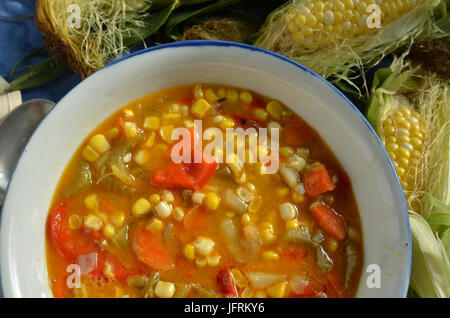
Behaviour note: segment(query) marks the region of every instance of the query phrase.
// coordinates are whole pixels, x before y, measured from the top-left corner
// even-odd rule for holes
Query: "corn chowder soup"
[[[58,185],[48,218],[47,259],[50,287],[55,297],[349,297],[355,296],[360,277],[363,259],[361,227],[356,203],[349,178],[320,136],[300,118],[279,102],[244,89],[206,84],[198,84],[167,89],[134,101],[113,115],[88,136],[68,165]],[[209,127],[223,131],[233,128],[254,129],[267,128],[279,135],[277,154],[270,144],[257,146],[258,155],[271,153],[279,168],[273,173],[266,173],[267,163],[248,160],[251,153],[246,149],[244,162],[234,159],[221,161],[218,154],[206,154],[207,141],[200,150],[193,147],[188,157],[200,152],[200,162],[174,162],[171,152],[182,140],[189,145],[202,137],[192,128],[197,120],[201,120],[203,132]],[[188,132],[179,140],[172,140],[172,132],[183,126]]]

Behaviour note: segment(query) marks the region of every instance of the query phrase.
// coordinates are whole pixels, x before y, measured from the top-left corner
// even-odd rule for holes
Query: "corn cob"
[[[419,160],[421,156],[425,139],[425,135],[426,129],[425,122],[418,113],[414,110],[405,106],[402,106],[385,119],[382,124],[382,140],[394,165],[404,190],[406,194],[413,190],[415,181],[415,171]]]
[[[433,9],[438,5],[440,0],[292,0],[271,14],[262,29],[260,37],[256,42],[257,46],[276,51],[287,56],[312,69],[324,77],[345,75],[352,66],[359,66],[380,60],[383,56],[392,52],[400,46],[409,42],[411,38],[417,38],[436,31],[432,19]],[[380,26],[375,24],[379,16]]]
[[[379,6],[381,15],[380,18],[381,25],[387,25],[394,20],[422,2],[424,0],[382,0],[378,1],[374,0],[353,0],[317,1],[309,0],[298,6],[293,7],[285,17],[286,22],[291,36],[294,41],[309,48],[314,48],[321,44],[326,45],[332,44],[339,41],[372,32],[376,32],[376,28],[369,28],[367,23],[369,6],[375,4]]]

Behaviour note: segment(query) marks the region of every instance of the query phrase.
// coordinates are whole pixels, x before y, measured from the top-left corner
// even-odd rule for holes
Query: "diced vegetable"
[[[155,295],[160,298],[172,298],[175,292],[175,286],[172,282],[168,282],[162,281],[161,280],[157,282],[154,289]]]
[[[327,206],[317,202],[311,206],[311,212],[315,219],[318,223],[321,228],[328,234],[334,238],[338,240],[342,240],[346,237],[347,233],[346,227],[344,219],[333,210]]]
[[[219,288],[222,293],[226,295],[230,295],[236,297],[238,296],[238,294],[235,281],[231,272],[229,269],[225,268],[218,273],[217,278],[217,282],[219,286]]]
[[[225,192],[225,196],[224,201],[228,206],[238,213],[241,214],[245,213],[247,211],[248,205],[236,194],[235,194],[233,190],[229,189],[228,188]]]
[[[82,161],[80,165],[79,169],[75,177],[73,184],[72,184],[64,190],[64,196],[68,197],[72,197],[80,194],[86,191],[91,187],[93,183],[91,170],[88,162]]]
[[[318,165],[320,166],[313,167],[305,176],[304,184],[306,192],[309,196],[313,197],[326,192],[334,190],[336,186],[335,186],[331,177],[328,172],[323,165]]]
[[[267,288],[285,280],[285,275],[281,275],[266,273],[259,273],[249,272],[248,271],[247,276],[252,287],[256,289],[262,289]]]
[[[148,266],[156,270],[168,270],[172,268],[174,264],[164,245],[160,239],[155,235],[145,229],[142,225],[138,225],[134,232],[132,244],[134,252],[139,260]]]

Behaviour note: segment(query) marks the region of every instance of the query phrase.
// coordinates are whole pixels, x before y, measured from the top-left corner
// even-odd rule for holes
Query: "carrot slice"
[[[338,296],[341,296],[342,294],[342,289],[341,285],[337,276],[334,272],[329,272],[327,275],[328,285],[331,286],[332,290],[336,292]]]
[[[167,270],[171,269],[174,265],[174,263],[167,251],[167,250],[163,243],[157,236],[150,232],[145,229],[142,225],[138,225],[134,232],[132,247],[134,252],[139,260],[148,266],[156,270]]]
[[[320,164],[320,166],[314,168],[309,171],[305,176],[304,184],[306,192],[308,195],[313,197],[321,194],[335,189],[335,186],[330,175],[324,166]]]
[[[311,210],[313,216],[318,223],[321,228],[328,234],[334,238],[338,240],[343,240],[346,236],[346,227],[344,219],[333,210],[327,206],[319,203],[312,205]]]

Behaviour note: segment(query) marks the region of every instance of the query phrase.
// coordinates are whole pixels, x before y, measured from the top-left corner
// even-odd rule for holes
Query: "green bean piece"
[[[117,233],[116,233],[112,239],[112,242],[118,247],[122,250],[128,249],[129,247],[129,227],[130,226],[126,225],[122,227],[121,227]]]
[[[66,197],[72,197],[80,194],[86,191],[93,185],[92,176],[89,163],[83,160],[81,163],[73,184],[72,184],[64,190],[63,195]]]
[[[149,278],[144,288],[144,297],[147,298],[153,298],[154,296],[154,287],[159,280],[160,280],[160,276],[158,272],[154,272]]]
[[[127,282],[130,287],[142,288],[143,287],[147,284],[148,278],[147,276],[143,275],[135,275],[137,276],[132,276],[127,279]]]

